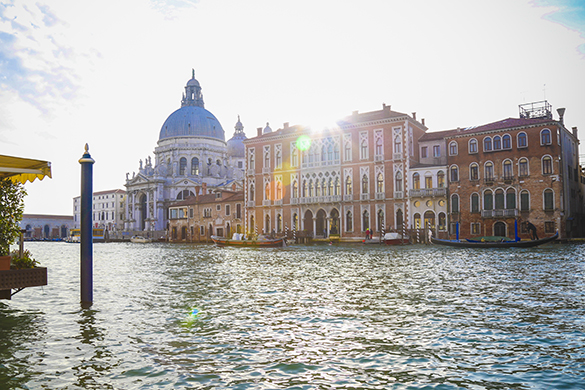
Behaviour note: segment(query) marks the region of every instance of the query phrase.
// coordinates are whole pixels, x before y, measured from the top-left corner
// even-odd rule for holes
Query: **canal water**
[[[385,247],[358,245],[293,246],[277,249],[218,248],[211,245],[188,245],[116,243],[94,244],[94,306],[84,311],[79,304],[79,245],[66,243],[30,242],[25,245],[48,270],[49,286],[24,289],[9,301],[0,301],[0,389],[583,389],[585,385],[585,245],[552,245],[531,249],[464,249],[424,246]]]

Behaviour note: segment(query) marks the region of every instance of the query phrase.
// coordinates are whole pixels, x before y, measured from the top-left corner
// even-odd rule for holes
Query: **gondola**
[[[222,247],[226,246],[241,247],[251,247],[266,248],[281,247],[286,246],[284,238],[280,238],[272,239],[259,237],[258,239],[242,239],[242,237],[238,237],[236,236],[231,239],[212,235],[211,238],[214,243],[218,246]]]
[[[510,248],[515,247],[526,248],[539,246],[553,241],[557,239],[559,234],[558,231],[552,236],[536,240],[502,241],[485,241],[463,240],[447,240],[431,237],[431,242],[438,245],[467,248]]]

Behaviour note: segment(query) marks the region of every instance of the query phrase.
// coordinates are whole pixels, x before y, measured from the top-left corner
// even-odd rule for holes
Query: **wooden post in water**
[[[95,162],[91,157],[89,153],[89,147],[87,143],[85,146],[85,152],[79,162],[81,165],[81,193],[80,206],[81,218],[80,231],[81,235],[80,240],[80,252],[81,254],[80,271],[81,303],[83,308],[89,308],[93,302],[93,238],[92,215],[93,177],[93,165]]]

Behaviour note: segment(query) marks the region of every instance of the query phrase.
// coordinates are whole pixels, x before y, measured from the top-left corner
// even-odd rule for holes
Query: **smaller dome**
[[[187,86],[193,86],[200,87],[200,85],[198,81],[195,79],[194,78],[190,79],[187,83]]]
[[[266,125],[266,126],[263,131],[263,134],[271,133],[272,131],[272,129],[270,127],[268,121]]]
[[[243,125],[240,120],[240,118],[238,115],[238,120],[235,126],[235,130],[234,135],[231,139],[227,141],[227,152],[229,157],[245,158],[245,147],[243,143],[244,140],[247,139],[243,130]]]

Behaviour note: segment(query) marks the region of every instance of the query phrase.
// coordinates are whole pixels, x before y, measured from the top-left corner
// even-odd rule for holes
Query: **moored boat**
[[[387,245],[394,245],[409,244],[410,242],[408,237],[403,237],[400,233],[394,232],[389,232],[384,234],[384,243]]]
[[[258,237],[258,239],[247,239],[243,234],[235,233],[232,237],[232,239],[212,235],[211,238],[215,244],[221,247],[225,246],[244,247],[258,247],[262,248],[273,247],[281,247],[285,246],[285,242],[284,238],[280,238],[272,239],[261,236]]]
[[[136,243],[148,243],[152,242],[152,239],[146,237],[140,236],[132,236],[130,240],[131,242]]]
[[[431,242],[438,245],[468,248],[505,248],[518,247],[523,248],[534,247],[551,242],[558,239],[558,230],[554,235],[540,239],[532,240],[510,240],[504,237],[499,240],[450,240],[438,239],[434,237],[431,237]]]

